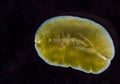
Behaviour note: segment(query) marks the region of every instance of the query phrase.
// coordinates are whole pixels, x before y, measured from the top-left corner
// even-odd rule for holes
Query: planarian
[[[107,69],[109,67],[110,63],[114,56],[115,52],[113,41],[110,35],[106,29],[101,25],[92,20],[75,16],[56,16],[45,21],[38,29],[35,34],[35,48],[40,58],[41,58],[48,64],[54,66],[66,67],[70,67],[77,70],[82,71],[86,73],[90,73],[97,74],[101,73]]]

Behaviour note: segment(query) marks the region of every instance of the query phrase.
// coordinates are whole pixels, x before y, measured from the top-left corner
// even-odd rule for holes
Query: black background
[[[0,3],[0,84],[120,84],[120,69],[119,42],[119,38],[120,32],[119,34],[120,20],[120,2],[116,0],[72,0],[74,1],[66,0],[1,0]],[[89,74],[68,68],[63,68],[59,67],[51,66],[47,64],[40,58],[38,56],[35,50],[34,45],[34,38],[35,32],[42,22],[51,17],[58,15],[67,15],[65,14],[72,15],[76,15],[78,16],[91,18],[98,21],[99,22],[103,25],[106,26],[112,37],[115,44],[116,53],[114,58],[109,68],[104,72],[98,75]]]

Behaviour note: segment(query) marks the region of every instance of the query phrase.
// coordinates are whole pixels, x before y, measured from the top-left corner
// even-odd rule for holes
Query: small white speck
[[[35,42],[36,43],[41,43],[41,40],[40,39],[36,39]]]

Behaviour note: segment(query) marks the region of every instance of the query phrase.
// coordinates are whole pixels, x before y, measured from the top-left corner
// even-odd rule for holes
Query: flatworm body
[[[114,56],[115,52],[115,50],[112,38],[111,37],[107,30],[101,25],[92,20],[84,18],[73,16],[57,16],[47,20],[40,26],[36,32],[35,37],[35,48],[40,58],[41,58],[48,64],[55,66],[66,67],[70,67],[77,70],[82,71],[86,73],[90,73],[97,74],[101,73],[107,69],[109,67],[110,63]]]

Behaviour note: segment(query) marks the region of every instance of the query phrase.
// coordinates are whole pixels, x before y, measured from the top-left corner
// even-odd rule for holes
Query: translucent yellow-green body
[[[107,31],[104,27],[93,21],[88,19],[72,16],[58,16],[47,20],[40,26],[35,35],[35,47],[37,51],[39,56],[47,63],[54,66],[68,67],[72,67],[74,69],[82,71],[88,73],[98,74],[102,72],[107,69],[110,64],[110,63],[114,56],[115,52],[113,43],[112,39]]]

